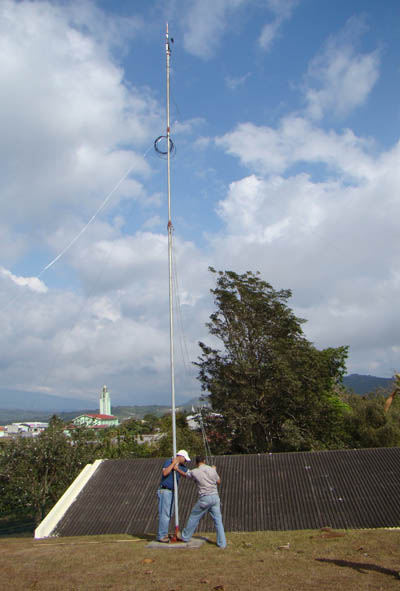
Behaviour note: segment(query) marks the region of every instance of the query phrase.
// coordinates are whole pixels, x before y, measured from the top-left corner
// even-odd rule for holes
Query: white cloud
[[[306,79],[305,90],[305,98],[307,105],[307,113],[313,120],[319,120],[328,113],[332,113],[339,117],[344,117],[357,107],[364,104],[379,76],[380,55],[378,50],[364,54],[356,53],[357,41],[365,30],[365,24],[363,19],[353,17],[347,23],[344,29],[338,35],[330,37],[321,53],[311,62]]]
[[[0,6],[0,64],[2,140],[0,144],[2,211],[0,242],[4,268],[0,271],[2,383],[10,388],[98,398],[98,390],[106,382],[115,396],[128,403],[169,400],[167,236],[158,207],[165,203],[160,169],[152,169],[148,149],[154,138],[154,129],[163,129],[164,112],[148,89],[140,87],[126,85],[123,71],[111,51],[138,28],[138,19],[114,19],[89,2],[81,3],[13,2],[6,0]],[[317,121],[329,108],[341,116],[367,99],[379,66],[378,53],[359,54],[350,34],[333,38],[310,67],[306,83],[307,113],[285,115],[276,126],[243,122],[215,140],[220,149],[248,168],[246,173],[233,169],[212,148],[212,127],[208,120],[194,119],[177,124],[174,134],[195,134],[206,124],[208,136],[192,138],[196,161],[189,180],[195,183],[201,167],[203,192],[211,195],[209,178],[214,178],[220,200],[217,206],[218,220],[204,225],[209,242],[203,252],[192,241],[174,233],[175,255],[181,307],[176,313],[177,342],[176,351],[178,390],[186,399],[200,391],[181,359],[185,354],[188,364],[199,355],[197,341],[210,339],[204,326],[212,309],[208,265],[239,272],[259,269],[272,286],[293,288],[295,312],[309,319],[305,330],[319,347],[351,343],[352,364],[385,373],[400,349],[398,317],[400,244],[396,224],[399,217],[400,143],[379,154],[375,143],[349,130],[324,130]],[[185,1],[186,47],[193,55],[212,57],[236,14],[251,3],[247,0],[211,2]],[[128,167],[134,169],[102,213],[58,263],[45,274],[46,284],[33,273],[72,241]],[[251,6],[271,10],[275,36],[292,12],[295,3],[271,0]],[[332,107],[328,92],[344,94]],[[231,87],[244,82],[240,79],[230,79]],[[350,77],[357,81],[357,89],[351,88]],[[180,334],[181,316],[186,335]]]
[[[284,18],[289,18],[291,14],[293,9],[297,5],[297,0],[266,0],[266,4],[269,10],[276,14],[277,17]]]
[[[269,50],[278,33],[281,23],[276,20],[271,23],[267,23],[264,25],[258,40],[260,47],[265,50]]]
[[[31,290],[38,293],[45,293],[48,289],[46,285],[39,278],[35,277],[29,277],[17,276],[12,273],[8,270],[0,266],[0,273],[4,276],[8,278],[14,283],[19,286],[27,287]]]
[[[18,261],[20,268],[31,267],[37,271],[76,236],[128,168],[133,170],[99,217],[65,256],[66,265],[57,265],[45,274],[53,288],[49,289],[40,278],[3,269],[0,274],[3,331],[0,340],[2,355],[2,382],[5,387],[30,391],[35,389],[60,395],[72,393],[84,397],[112,377],[114,392],[144,401],[154,379],[156,396],[163,400],[162,378],[168,384],[168,352],[167,289],[159,286],[166,272],[165,237],[140,235],[124,241],[122,232],[131,212],[124,202],[134,201],[145,209],[151,203],[153,209],[160,205],[160,195],[145,188],[152,172],[145,153],[154,140],[154,129],[161,129],[162,110],[148,89],[125,85],[123,72],[111,54],[111,49],[129,34],[122,20],[106,15],[91,3],[54,4],[43,2],[18,3],[6,0],[0,5],[0,82],[4,90],[1,95],[0,122],[3,131],[0,146],[3,240],[3,267]],[[81,278],[86,294],[76,294],[64,284],[76,285]],[[134,385],[129,382],[137,369],[139,377]]]
[[[296,234],[307,236],[319,225],[323,214],[322,199],[330,192],[335,190],[335,184],[313,184],[305,174],[293,178],[272,177],[267,180],[258,178],[253,175],[231,184],[227,198],[219,204],[219,213],[224,220],[229,236],[241,237],[240,248],[245,243],[269,244],[276,241],[283,236],[285,240]]]
[[[125,43],[132,40],[143,28],[146,24],[140,16],[120,16],[107,14],[102,10],[93,2],[89,0],[74,1],[63,7],[63,12],[69,12],[71,20],[78,29],[81,28],[89,32],[91,37],[95,38],[97,43],[104,46],[106,49],[111,46],[116,46],[123,49]]]
[[[246,0],[204,0],[187,0],[185,4],[186,12],[183,17],[184,37],[184,45],[186,50],[193,55],[205,59],[212,57],[217,49],[229,23],[228,18],[231,13],[247,2]]]
[[[160,227],[163,223],[163,221],[159,215],[154,215],[156,216],[152,216],[146,220],[143,224],[143,228],[146,229],[151,229],[156,227]]]
[[[229,89],[234,90],[239,87],[242,86],[251,75],[251,74],[252,73],[248,72],[247,73],[239,77],[226,77],[225,80],[226,84]]]
[[[201,150],[207,150],[213,142],[213,139],[209,137],[200,136],[195,140],[194,144],[195,148],[197,148]]]
[[[92,309],[94,314],[98,319],[103,320],[108,320],[114,323],[121,319],[121,313],[117,302],[113,301],[110,297],[101,297],[94,302]]]
[[[186,51],[197,57],[208,59],[214,56],[229,25],[232,18],[238,10],[252,4],[251,0],[185,0],[185,11],[181,19],[184,31],[184,44]],[[273,20],[264,25],[258,39],[259,46],[264,50],[268,50],[274,40],[279,34],[283,22],[291,16],[293,9],[297,2],[296,0],[266,0],[265,7],[273,16]],[[231,84],[235,84],[235,80],[231,80]]]
[[[232,29],[232,19],[239,14],[240,9],[256,7],[261,10],[261,14],[272,13],[272,21],[267,22],[263,27],[258,39],[258,45],[264,50],[268,50],[273,42],[279,34],[283,22],[291,17],[293,9],[297,5],[297,0],[265,0],[260,4],[250,0],[185,0],[184,10],[180,17],[183,30],[184,46],[189,53],[197,57],[208,59],[215,55],[228,28]],[[242,83],[241,78],[231,78],[227,77],[227,84],[230,89]],[[240,22],[237,18],[237,26],[240,26]]]
[[[218,212],[225,224],[225,234],[214,237],[213,246],[219,268],[233,268],[238,271],[260,270],[264,278],[277,288],[291,288],[295,296],[290,304],[299,316],[308,319],[305,329],[306,335],[320,347],[350,345],[351,358],[350,371],[373,371],[379,375],[389,375],[397,363],[395,351],[399,345],[400,323],[397,311],[397,302],[400,295],[400,238],[395,226],[400,215],[400,204],[397,197],[400,187],[399,159],[400,143],[380,155],[369,154],[369,143],[348,131],[342,134],[327,133],[301,119],[286,118],[276,130],[246,124],[219,140],[219,144],[236,156],[249,168],[260,172],[259,176],[251,175],[231,184],[225,198],[219,203]],[[317,181],[307,174],[290,175],[290,168],[306,161],[311,165],[322,164],[326,167],[318,173],[324,180]],[[336,174],[330,178],[329,171],[333,169]],[[286,172],[285,178],[275,171]]]
[[[0,309],[3,325],[0,341],[2,353],[2,382],[5,387],[29,391],[36,390],[60,395],[71,394],[85,398],[92,396],[97,399],[96,387],[104,383],[110,384],[115,397],[129,404],[145,403],[149,395],[153,401],[168,403],[169,391],[169,357],[168,274],[166,236],[148,232],[129,237],[123,237],[84,242],[84,247],[68,254],[70,267],[78,270],[85,293],[77,295],[68,290],[38,290],[42,283],[35,278],[24,278],[17,282],[30,288],[22,292],[20,287],[10,315],[8,305],[15,292],[15,277],[6,270],[0,274],[2,302],[6,307]],[[177,392],[180,397],[189,397],[198,393],[198,388],[194,385],[191,361],[197,357],[197,340],[204,332],[203,326],[208,314],[208,296],[204,296],[204,285],[208,283],[207,262],[193,244],[175,239],[174,282],[179,290],[180,312],[176,311],[176,370]]]
[[[241,162],[252,174],[232,183],[217,210],[225,225],[225,232],[212,240],[219,268],[234,267],[237,271],[260,270],[264,278],[278,288],[292,288],[294,296],[292,305],[299,316],[308,319],[305,329],[307,336],[320,347],[350,344],[351,361],[347,369],[389,375],[396,366],[396,350],[399,346],[400,324],[396,312],[400,286],[400,239],[394,225],[400,213],[397,196],[400,186],[398,162],[400,143],[380,153],[371,139],[356,136],[350,128],[340,131],[323,129],[317,122],[329,111],[342,117],[365,102],[379,75],[379,51],[366,54],[357,53],[357,42],[365,28],[363,19],[352,18],[339,35],[330,38],[322,54],[311,63],[307,77],[306,97],[308,108],[304,115],[290,114],[283,117],[276,127],[258,126],[250,122],[239,124],[230,132],[216,139],[216,144]],[[295,173],[299,169],[307,172]]]
[[[279,36],[281,27],[284,21],[290,18],[294,7],[298,2],[295,0],[267,0],[266,4],[268,8],[274,15],[274,19],[264,25],[258,39],[259,46],[264,50],[268,51],[271,47],[275,39]]]
[[[0,145],[1,175],[0,187],[4,198],[3,214],[9,228],[17,227],[29,218],[32,230],[27,239],[39,241],[49,220],[56,226],[67,215],[80,209],[82,222],[90,216],[116,181],[132,165],[132,172],[113,199],[115,204],[122,198],[147,199],[142,182],[150,174],[150,167],[142,154],[153,138],[155,126],[160,128],[160,109],[147,89],[131,87],[129,91],[123,82],[123,72],[112,59],[109,46],[117,30],[112,18],[98,19],[98,11],[91,3],[64,5],[44,2],[20,3],[5,0],[0,6],[0,83],[3,89],[1,101],[0,120],[3,140]],[[97,31],[96,37],[87,33],[94,25]],[[97,15],[95,21],[91,19],[93,9]],[[104,30],[104,39],[99,31]]]
[[[197,117],[189,120],[181,121],[175,121],[173,124],[173,129],[174,135],[188,135],[193,134],[199,128],[204,125],[205,121],[202,117]]]
[[[217,145],[222,147],[229,153],[238,157],[244,165],[265,174],[283,173],[294,164],[299,162],[314,163],[322,163],[335,171],[339,171],[350,178],[368,178],[374,175],[371,158],[368,154],[368,148],[372,146],[370,141],[358,137],[349,129],[345,130],[340,134],[332,130],[327,132],[310,123],[307,119],[290,115],[282,119],[278,128],[257,126],[252,123],[240,123],[235,130],[215,140]]]

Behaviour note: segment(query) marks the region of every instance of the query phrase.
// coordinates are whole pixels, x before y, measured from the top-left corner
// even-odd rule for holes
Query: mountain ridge
[[[50,411],[36,411],[16,409],[0,409],[0,425],[4,425],[16,422],[47,422],[55,414],[64,421],[67,422],[80,415],[85,414],[95,414],[99,413],[99,408],[88,408],[86,409],[78,409],[71,411],[60,411],[56,412]],[[170,410],[170,406],[166,405],[146,405],[120,406],[116,405],[111,407],[111,411],[114,416],[117,416],[120,422],[133,417],[141,420],[147,414],[153,414],[157,416],[162,416]],[[199,405],[199,399],[191,399],[183,404],[177,405],[177,409],[182,409],[187,412],[190,412],[191,408]]]
[[[98,407],[93,408],[93,401],[53,397],[49,395],[14,391],[0,391],[0,426],[14,422],[35,421],[47,421],[55,413],[66,422],[79,415],[86,413],[99,413]],[[394,379],[361,374],[351,374],[343,378],[343,384],[351,392],[362,395],[381,389],[386,390],[390,389]],[[170,410],[170,405],[112,405],[112,412],[121,421],[133,416],[141,419],[147,414],[154,414],[161,416]],[[190,412],[192,406],[199,406],[199,398],[195,398],[176,406]],[[25,402],[25,408],[19,408],[11,405],[20,403]],[[34,408],[27,408],[30,399]],[[44,404],[48,404],[47,408],[42,408]]]
[[[372,392],[376,391],[378,389],[386,389],[390,388],[394,381],[394,377],[390,378],[383,378],[369,375],[359,374],[351,374],[343,378],[343,383],[348,390],[352,391],[357,394],[362,395]]]

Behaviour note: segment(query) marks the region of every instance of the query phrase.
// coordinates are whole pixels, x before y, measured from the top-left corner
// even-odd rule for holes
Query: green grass
[[[400,590],[400,530],[308,531],[285,532],[227,533],[228,547],[223,551],[216,547],[214,533],[207,536],[209,541],[196,550],[183,547],[152,549],[145,547],[149,540],[127,536],[101,536],[39,540],[20,538],[0,539],[0,569],[3,579],[12,590],[84,590],[191,591],[201,590],[248,591],[256,589],[274,591],[331,591]]]

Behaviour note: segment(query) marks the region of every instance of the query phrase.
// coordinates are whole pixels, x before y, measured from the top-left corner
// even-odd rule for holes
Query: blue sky
[[[400,327],[398,308],[400,289],[399,187],[400,129],[400,5],[396,0],[380,3],[370,0],[218,0],[31,2],[3,1],[0,6],[0,151],[0,238],[1,384],[6,389],[96,401],[104,383],[109,387],[113,404],[169,403],[169,375],[166,163],[153,152],[153,139],[165,133],[165,21],[174,40],[171,59],[171,134],[177,150],[172,162],[172,206],[179,308],[176,314],[176,380],[178,401],[198,396],[200,389],[192,363],[199,356],[198,340],[211,342],[204,325],[213,309],[209,268],[258,271],[275,289],[290,288],[294,294],[289,304],[298,316],[306,318],[305,335],[319,347],[350,345],[348,372],[389,377],[399,369]]]

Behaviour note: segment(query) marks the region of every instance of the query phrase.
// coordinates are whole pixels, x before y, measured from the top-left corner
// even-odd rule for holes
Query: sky
[[[165,27],[168,20],[171,43],[171,137],[177,150],[171,161],[171,199],[174,246],[176,399],[179,403],[201,395],[194,362],[200,354],[199,341],[211,343],[205,324],[215,308],[212,297],[213,278],[208,269],[261,272],[261,277],[275,288],[293,291],[288,304],[305,322],[304,334],[318,349],[349,345],[347,372],[389,377],[399,370],[400,326],[398,307],[400,292],[400,3],[396,0],[185,0],[1,1],[0,6],[0,389],[96,402],[104,383],[109,388],[112,404],[170,404],[166,161],[155,153],[152,142],[166,131],[166,76]]]

